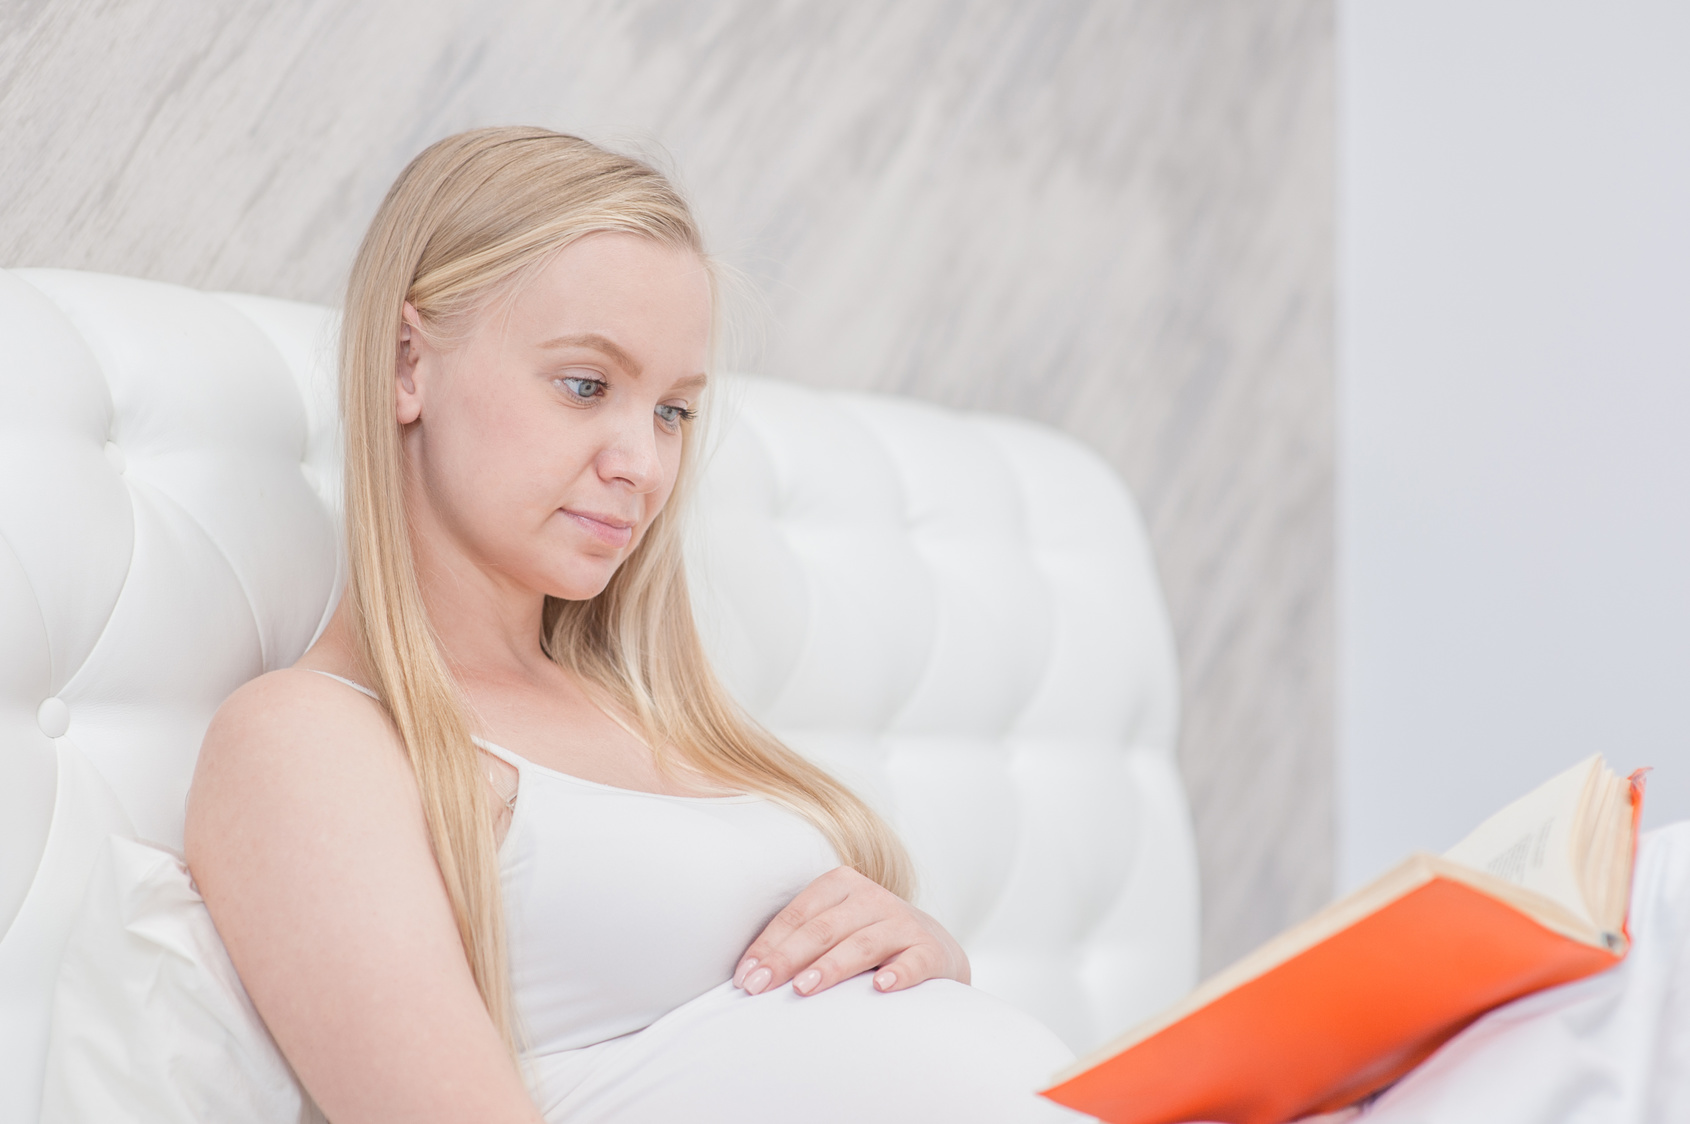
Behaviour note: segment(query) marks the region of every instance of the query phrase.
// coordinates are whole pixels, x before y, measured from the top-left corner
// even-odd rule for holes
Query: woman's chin
[[[581,572],[572,573],[566,576],[555,576],[543,586],[547,596],[565,601],[585,601],[597,596],[606,588],[618,568],[614,564],[600,567],[583,567]]]

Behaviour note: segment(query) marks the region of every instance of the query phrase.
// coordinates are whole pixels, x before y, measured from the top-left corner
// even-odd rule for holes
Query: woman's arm
[[[541,1119],[477,992],[430,847],[415,784],[400,743],[377,704],[322,676],[296,670],[271,673],[243,687],[221,707],[206,736],[190,795],[186,841],[188,862],[228,951],[259,1013],[306,1088],[334,1124],[396,1121],[537,1124]]]
[[[754,994],[792,981],[799,994],[813,994],[869,969],[877,969],[873,985],[880,991],[900,990],[933,978],[951,978],[967,984],[970,978],[969,962],[959,943],[930,916],[854,870],[842,865],[816,879],[776,916],[746,951],[733,976],[734,984]]]

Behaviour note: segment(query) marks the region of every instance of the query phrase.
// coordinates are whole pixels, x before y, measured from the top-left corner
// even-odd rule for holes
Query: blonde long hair
[[[445,332],[544,265],[559,250],[588,233],[619,230],[695,253],[717,277],[688,206],[670,183],[651,166],[580,139],[536,128],[477,129],[437,142],[414,159],[390,189],[361,245],[349,279],[341,347],[341,403],[346,430],[345,495],[350,576],[347,590],[359,658],[403,742],[418,784],[430,837],[472,973],[494,1023],[516,1050],[491,803],[472,739],[473,723],[431,627],[416,575],[402,490],[401,433],[394,414],[393,384],[403,303],[413,305],[427,330]],[[726,694],[708,665],[694,624],[683,567],[679,509],[698,457],[697,440],[688,435],[673,497],[602,593],[587,601],[546,600],[540,642],[547,655],[628,719],[663,761],[667,753],[725,786],[766,795],[804,815],[825,834],[845,863],[902,896],[912,890],[909,858],[888,826],[853,793],[751,721]]]

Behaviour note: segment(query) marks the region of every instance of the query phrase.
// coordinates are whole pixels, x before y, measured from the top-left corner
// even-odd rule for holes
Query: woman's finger
[[[759,965],[766,964],[774,952],[795,932],[808,924],[819,915],[840,905],[850,897],[852,879],[844,875],[856,875],[855,871],[840,866],[815,879],[772,919],[744,953],[732,976],[735,987],[746,987],[748,979]],[[769,986],[769,981],[765,979],[759,991]]]
[[[873,978],[873,985],[877,991],[888,992],[903,990],[930,979],[945,977],[944,958],[938,946],[923,943],[912,946],[896,954],[880,965]]]
[[[885,914],[860,898],[848,897],[837,905],[814,916],[777,942],[771,942],[762,948],[756,964],[745,974],[742,986],[752,994],[785,984],[814,963],[820,957],[858,932],[886,919]]]
[[[829,949],[796,975],[792,985],[800,995],[812,995],[905,954],[915,933],[907,926],[891,921],[881,921],[855,931]]]
[[[877,968],[876,985],[881,991],[900,990],[941,975],[967,983],[969,971],[965,952],[935,920],[852,869],[841,867],[818,878],[771,921],[749,948],[734,972],[734,984],[754,995],[791,982],[797,994],[812,995],[862,972]]]

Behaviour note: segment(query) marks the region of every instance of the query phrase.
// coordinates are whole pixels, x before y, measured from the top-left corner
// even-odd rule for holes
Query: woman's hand
[[[796,993],[809,996],[866,970],[878,968],[872,984],[881,992],[900,990],[937,977],[969,982],[969,962],[960,945],[935,919],[854,870],[842,865],[817,878],[773,918],[743,956],[732,978],[735,985],[754,995],[792,981]]]

